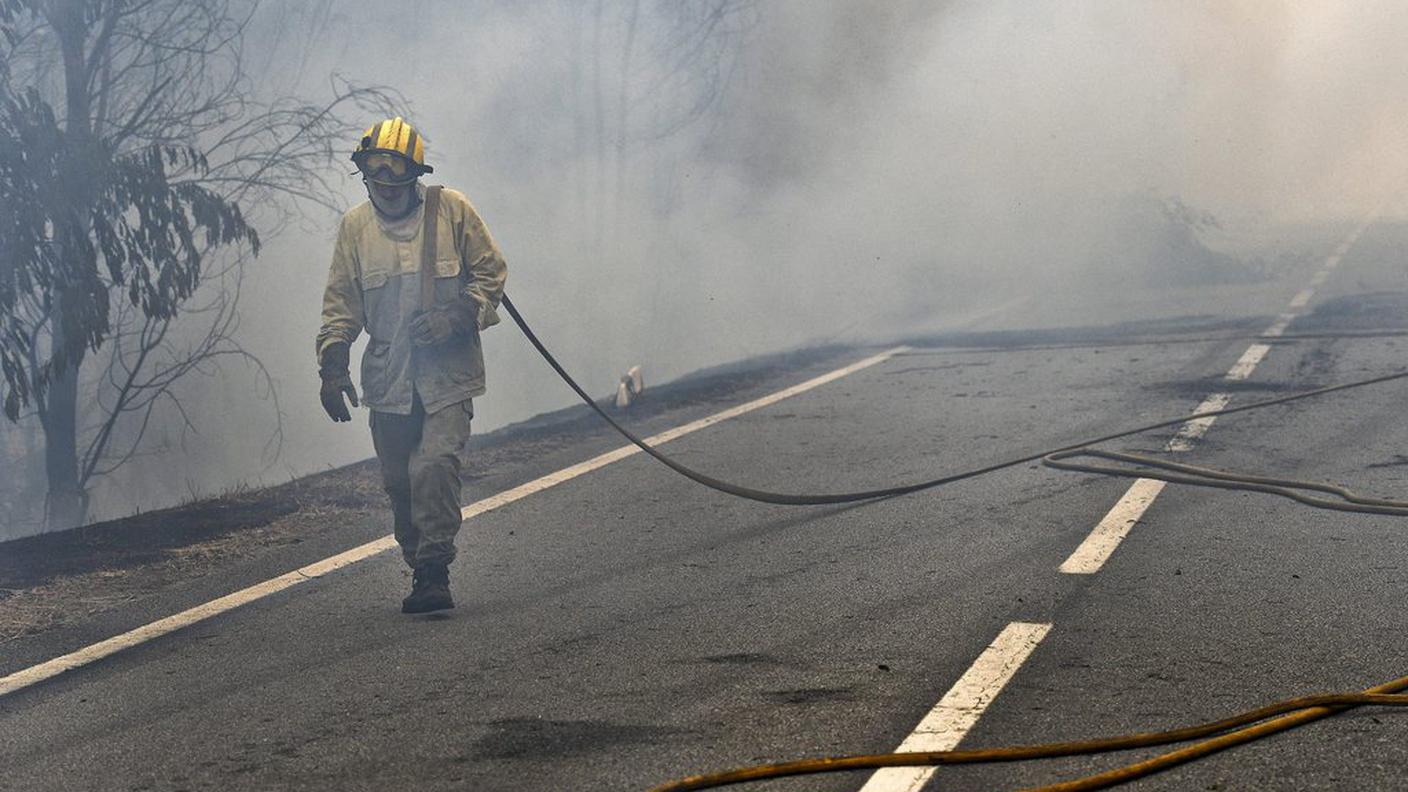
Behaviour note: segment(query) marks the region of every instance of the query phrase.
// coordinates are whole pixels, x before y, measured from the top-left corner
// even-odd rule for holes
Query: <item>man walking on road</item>
[[[496,312],[506,281],[506,263],[481,219],[462,192],[420,183],[420,177],[434,169],[424,164],[424,143],[414,128],[399,117],[369,127],[353,155],[371,199],[352,208],[342,217],[327,283],[316,344],[323,406],[335,423],[352,420],[345,399],[359,406],[349,371],[350,346],[364,328],[370,339],[362,359],[361,380],[374,445],[394,516],[394,533],[406,562],[414,571],[412,591],[401,603],[404,613],[422,613],[454,607],[447,571],[456,554],[454,540],[461,524],[461,465],[473,415],[472,398],[486,392],[480,333],[500,321]]]

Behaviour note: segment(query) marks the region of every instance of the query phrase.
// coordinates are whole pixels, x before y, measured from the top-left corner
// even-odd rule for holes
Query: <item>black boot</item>
[[[414,571],[412,593],[402,601],[402,612],[409,614],[424,613],[455,608],[449,588],[448,567],[442,564],[429,564],[417,567]]]

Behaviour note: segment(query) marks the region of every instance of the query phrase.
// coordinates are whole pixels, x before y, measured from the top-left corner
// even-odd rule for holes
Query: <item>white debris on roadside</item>
[[[643,390],[643,379],[641,365],[634,365],[621,377],[617,391],[615,405],[618,409],[626,409]]]

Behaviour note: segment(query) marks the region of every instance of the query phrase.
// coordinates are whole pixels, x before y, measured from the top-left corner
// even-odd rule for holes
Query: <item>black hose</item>
[[[1196,413],[1112,433],[1078,443],[1029,454],[1005,461],[925,481],[859,492],[826,494],[793,494],[769,492],[727,482],[694,470],[675,461],[648,444],[602,409],[567,372],[538,338],[505,293],[501,301],[516,324],[539,353],[573,391],[606,422],[643,451],[676,472],[704,486],[745,499],[781,505],[821,505],[849,503],[910,494],[1040,460],[1047,466],[1126,476],[1132,473],[1120,469],[1073,465],[1062,460],[1093,445],[1162,428],[1180,425],[1192,420],[1239,413],[1408,377],[1408,370],[1400,372],[1227,408]],[[1198,485],[1267,491],[1266,485],[1272,481],[1289,487],[1306,486],[1303,482],[1280,480],[1250,481],[1242,485],[1209,482],[1221,478],[1236,478],[1239,474],[1206,475],[1206,469],[1199,469],[1196,477],[1153,473],[1136,475]],[[1379,513],[1408,514],[1408,503],[1382,501],[1369,508],[1276,492],[1312,506]],[[1347,498],[1353,503],[1357,496],[1343,494],[1336,488],[1325,490],[1325,485],[1309,485]],[[1125,460],[1140,464],[1152,464],[1148,458],[1126,455]]]

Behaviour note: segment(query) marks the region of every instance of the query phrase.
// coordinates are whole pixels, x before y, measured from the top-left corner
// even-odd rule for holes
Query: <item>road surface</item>
[[[459,608],[446,617],[408,618],[396,611],[408,578],[396,553],[379,553],[0,697],[0,790],[639,790],[687,774],[779,759],[913,747],[972,747],[1083,738],[1186,725],[1295,695],[1364,688],[1408,673],[1408,526],[1401,519],[1317,511],[1269,496],[1171,486],[1130,492],[1131,482],[1024,466],[918,495],[843,508],[761,506],[704,490],[638,453],[540,483],[623,443],[595,434],[474,482],[471,503],[536,481],[528,493],[470,517],[452,575]],[[1305,241],[1300,261],[1274,280],[1229,290],[1219,320],[1172,302],[1154,322],[1121,324],[1137,316],[1093,315],[1083,331],[1005,335],[983,346],[916,340],[905,350],[857,349],[751,381],[726,397],[653,416],[636,427],[649,434],[678,427],[881,354],[879,362],[676,438],[662,446],[681,461],[745,484],[788,491],[854,490],[928,477],[1190,411],[1218,393],[1234,404],[1400,369],[1408,339],[1373,332],[1405,330],[1404,225],[1331,228]],[[1219,467],[1338,482],[1373,495],[1408,497],[1408,386],[1396,383],[1220,420],[1168,453],[1171,430],[1112,445]],[[1365,709],[1134,783],[1133,789],[1401,789],[1408,760],[1408,712]],[[381,525],[357,525],[331,543],[245,564],[77,625],[3,646],[0,675],[12,674],[382,536]],[[998,789],[1041,784],[1113,766],[1129,756],[938,771],[924,789]],[[912,771],[773,782],[756,789],[892,791],[923,782]],[[1282,338],[1256,340],[1279,323]]]

